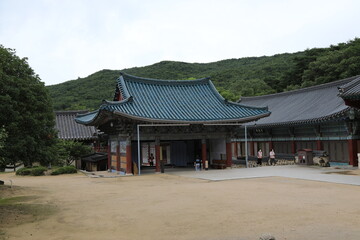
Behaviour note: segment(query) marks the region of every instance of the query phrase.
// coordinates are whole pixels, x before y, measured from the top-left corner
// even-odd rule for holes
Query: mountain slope
[[[270,56],[230,59],[209,63],[192,63],[164,61],[148,66],[120,70],[135,76],[159,79],[194,79],[206,77],[210,77],[216,87],[225,98],[236,101],[240,96],[252,96],[280,92],[315,85],[357,75],[360,75],[360,39],[356,38],[347,42],[336,45],[332,45],[328,48],[314,48],[291,54],[287,53]],[[53,100],[54,110],[66,110],[97,109],[103,99],[112,100],[115,88],[116,80],[120,74],[119,70],[102,70],[87,77],[78,79],[47,87]]]

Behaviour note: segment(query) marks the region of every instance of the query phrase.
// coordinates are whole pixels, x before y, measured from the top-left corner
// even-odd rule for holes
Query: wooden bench
[[[226,160],[212,160],[212,162],[210,166],[212,167],[210,168],[217,169],[225,169],[226,167]]]

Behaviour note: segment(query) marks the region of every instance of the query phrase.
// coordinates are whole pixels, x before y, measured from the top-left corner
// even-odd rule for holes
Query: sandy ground
[[[311,239],[323,240],[360,239],[360,186],[355,186],[275,177],[219,181],[210,181],[188,178],[165,174],[158,174],[113,178],[91,178],[81,174],[56,176],[26,177],[15,176],[12,172],[0,175],[7,185],[10,178],[14,185],[7,195],[35,195],[39,197],[30,201],[35,203],[55,206],[59,211],[45,219],[19,225],[0,226],[4,234],[3,239],[54,239],[58,240],[107,239],[136,239],[223,240],[254,240],[267,233],[271,233],[277,240],[282,239],[296,240]]]

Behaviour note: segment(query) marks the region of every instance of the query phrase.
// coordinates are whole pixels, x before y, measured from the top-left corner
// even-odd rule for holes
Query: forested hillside
[[[255,57],[223,60],[211,63],[191,63],[164,61],[149,66],[132,68],[120,70],[102,70],[85,78],[81,78],[56,85],[48,86],[53,102],[55,110],[95,109],[99,107],[102,99],[112,100],[116,82],[121,71],[137,76],[160,79],[194,79],[206,77],[210,77],[216,87],[225,98],[235,100],[242,96],[252,96],[280,92],[315,85],[324,83],[360,74],[360,39],[356,38],[346,43],[342,43],[325,48],[316,48],[308,49],[302,52],[279,54],[272,56]]]

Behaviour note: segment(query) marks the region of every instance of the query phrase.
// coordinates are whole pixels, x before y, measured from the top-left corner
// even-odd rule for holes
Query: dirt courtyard
[[[15,176],[12,172],[0,175],[7,185],[12,181],[13,187],[1,193],[0,198],[18,196],[31,196],[24,204],[32,203],[53,206],[57,211],[43,219],[28,221],[22,224],[12,224],[0,223],[1,239],[74,240],[110,239],[161,240],[175,239],[180,240],[257,240],[263,234],[271,234],[278,240],[283,239],[296,240],[313,239],[319,240],[360,239],[360,187],[356,186],[276,177],[245,179],[222,181],[212,181],[188,178],[165,174],[155,174],[129,177],[107,178],[92,178],[80,173],[73,175],[30,177]]]

